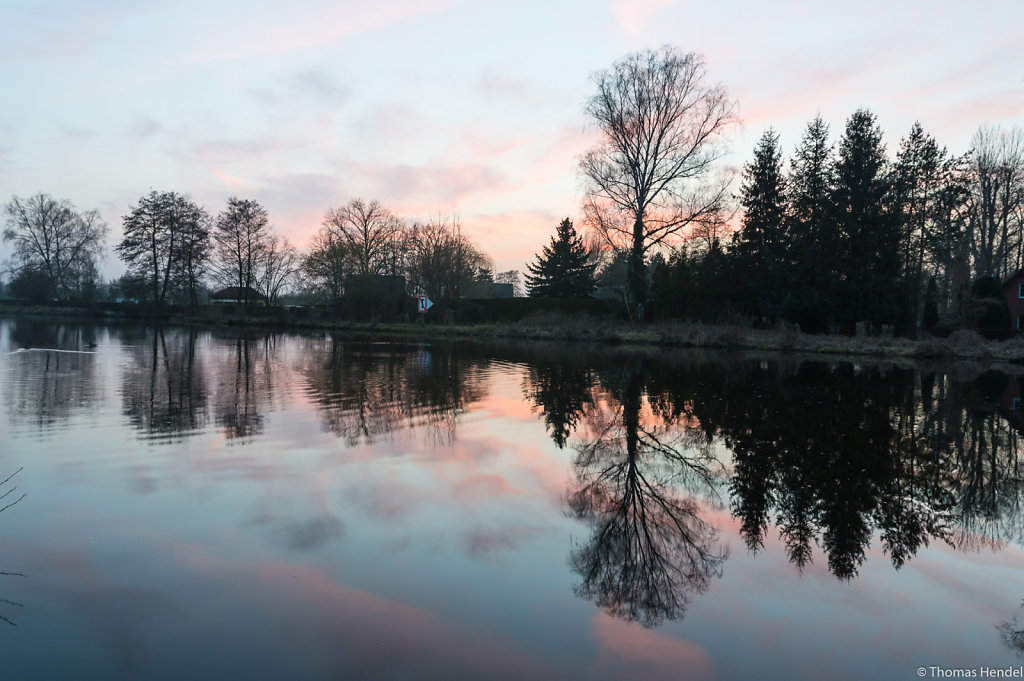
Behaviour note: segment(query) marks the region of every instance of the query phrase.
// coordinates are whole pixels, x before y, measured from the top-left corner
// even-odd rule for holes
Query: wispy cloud
[[[678,0],[612,0],[611,7],[612,16],[625,31],[634,38],[640,36],[652,17],[667,7],[677,4]]]
[[[376,3],[359,3],[311,2],[304,8],[282,5],[269,16],[262,14],[250,21],[241,16],[232,34],[211,34],[198,49],[184,56],[186,63],[207,63],[216,61],[267,56],[333,44],[350,37],[383,29],[397,24],[441,11],[453,4],[448,0],[384,0]]]

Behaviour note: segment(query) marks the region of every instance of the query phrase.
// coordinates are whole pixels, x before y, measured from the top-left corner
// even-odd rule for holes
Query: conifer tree
[[[566,217],[558,226],[549,246],[545,246],[534,264],[528,264],[527,286],[530,297],[557,298],[583,298],[590,297],[596,288],[594,273],[596,265],[588,262],[589,255],[581,237],[578,236],[570,219]]]
[[[742,226],[736,237],[733,252],[740,277],[739,281],[744,283],[743,303],[751,312],[763,317],[775,317],[780,299],[782,258],[785,247],[785,230],[783,222],[785,214],[785,184],[782,155],[777,132],[769,128],[761,137],[755,150],[754,160],[745,166],[740,198],[744,211]]]
[[[901,141],[894,170],[892,206],[899,224],[901,271],[904,291],[903,310],[904,324],[907,329],[914,328],[918,319],[924,282],[926,257],[937,236],[936,222],[939,201],[945,186],[943,170],[948,161],[948,154],[945,148],[940,149],[932,136],[925,133],[920,123],[915,122],[908,136]]]
[[[899,226],[887,204],[890,194],[890,184],[882,134],[873,114],[862,108],[849,117],[839,148],[833,196],[835,223],[841,235],[840,254],[834,264],[840,280],[839,295],[833,304],[841,322],[849,331],[857,321],[864,321],[875,325],[894,322],[898,312],[897,298],[899,279]]]
[[[820,331],[825,329],[829,320],[827,305],[836,288],[835,260],[838,253],[838,238],[832,223],[832,192],[834,172],[828,125],[818,115],[808,125],[791,161],[791,171],[787,182],[789,210],[787,218],[788,248],[786,263],[790,275],[782,305],[783,313],[792,320],[797,321],[807,330]]]

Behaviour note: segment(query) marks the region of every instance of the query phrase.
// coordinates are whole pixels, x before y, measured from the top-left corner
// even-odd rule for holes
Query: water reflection
[[[97,329],[92,326],[54,324],[50,321],[27,319],[13,326],[10,336],[11,354],[7,357],[10,376],[4,398],[12,425],[23,426],[45,436],[52,431],[63,428],[74,414],[86,412],[97,405],[102,399],[96,377],[96,364],[93,349],[96,343]]]
[[[10,484],[11,480],[23,469],[20,468],[0,482],[0,512],[5,511],[23,500],[27,496],[23,493],[19,495],[17,486]],[[13,619],[14,613],[24,607],[22,603],[0,597],[0,620],[12,626],[18,626]],[[11,572],[0,572],[0,577],[25,577],[23,573]]]
[[[459,417],[471,403],[479,401],[486,392],[486,373],[480,363],[462,355],[457,347],[450,344],[434,344],[427,346],[410,346],[353,342],[335,336],[325,350],[313,354],[304,371],[309,395],[318,408],[324,429],[344,439],[348,445],[368,444],[396,429],[412,426],[424,426],[431,437],[449,440],[456,430]]]
[[[874,540],[898,570],[933,540],[964,550],[998,549],[1008,542],[1021,544],[1021,378],[963,367],[944,373],[876,364],[704,359],[658,355],[622,361],[615,372],[604,368],[617,363],[596,355],[553,363],[549,352],[545,362],[531,366],[524,392],[541,412],[553,441],[561,448],[572,430],[577,441],[577,488],[570,492],[570,510],[595,525],[594,548],[574,550],[570,562],[585,577],[579,591],[626,618],[652,621],[681,614],[686,598],[671,596],[665,606],[649,599],[651,614],[627,602],[645,602],[635,591],[652,582],[644,575],[649,542],[661,532],[649,530],[653,509],[685,518],[688,524],[666,523],[677,537],[664,543],[691,547],[672,564],[684,577],[665,581],[694,583],[686,593],[696,593],[722,566],[711,546],[713,533],[690,498],[715,500],[714,471],[728,464],[728,501],[749,551],[763,551],[767,539],[775,534],[795,567],[803,571],[821,551],[831,572],[842,581],[856,577]],[[664,502],[668,479],[682,500]],[[724,444],[719,460],[699,444]],[[662,462],[655,476],[643,468],[655,459]],[[602,551],[600,543],[621,543]]]
[[[201,431],[207,424],[208,389],[203,363],[197,351],[198,331],[159,328],[126,331],[123,337],[128,357],[122,379],[122,409],[130,424],[150,439],[177,441]]]
[[[714,496],[722,466],[712,454],[700,434],[678,427],[678,423],[653,418],[643,395],[644,373],[642,360],[634,360],[615,373],[603,375],[584,415],[585,429],[576,448],[576,480],[568,501],[573,516],[586,521],[594,531],[588,542],[573,549],[568,562],[583,580],[574,588],[577,595],[592,600],[612,615],[651,626],[683,615],[692,596],[706,591],[713,577],[720,576],[726,552],[717,546],[717,532],[702,516],[701,497]]]
[[[275,384],[275,375],[281,368],[281,359],[278,355],[278,336],[269,334],[254,334],[243,331],[219,345],[219,355],[215,375],[216,388],[214,410],[216,423],[228,440],[250,441],[263,432],[265,414],[272,406]]]

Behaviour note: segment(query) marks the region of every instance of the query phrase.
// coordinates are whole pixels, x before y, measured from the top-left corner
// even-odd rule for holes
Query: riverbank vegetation
[[[670,344],[703,344],[702,336],[743,335],[746,344],[793,345],[796,332],[879,336],[876,347],[894,347],[887,336],[920,337],[925,329],[1012,328],[1001,290],[1004,280],[1024,266],[1024,130],[982,125],[965,155],[953,155],[916,122],[891,159],[875,116],[865,108],[852,113],[838,142],[829,138],[829,123],[815,116],[787,162],[779,135],[765,130],[736,188],[722,165],[727,133],[739,120],[724,87],[710,82],[703,58],[668,47],[632,54],[593,76],[596,91],[584,111],[598,132],[598,144],[581,157],[579,170],[585,186],[580,234],[567,217],[528,267],[526,283],[530,297],[564,302],[496,311],[488,300],[525,294],[519,270],[497,272],[485,246],[473,240],[456,215],[406,220],[378,202],[356,198],[328,210],[306,249],[299,249],[273,230],[268,209],[253,199],[230,197],[217,215],[175,191],[151,191],[127,209],[115,250],[127,271],[113,282],[100,282],[97,264],[109,228],[98,215],[42,193],[6,203],[3,239],[14,247],[0,295],[19,304],[119,302],[138,307],[125,313],[176,317],[216,315],[333,324],[411,322],[416,295],[431,299],[430,320],[451,325],[490,323],[519,335],[613,340],[639,338]],[[868,341],[817,339],[802,345],[859,347]],[[564,314],[584,311],[593,319],[576,324]],[[302,307],[306,312],[267,312],[265,308]],[[240,309],[206,308],[228,300]]]

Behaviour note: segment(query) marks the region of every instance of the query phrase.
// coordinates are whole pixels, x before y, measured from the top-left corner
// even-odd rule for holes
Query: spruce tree
[[[832,222],[832,192],[834,172],[828,125],[818,116],[808,124],[791,160],[791,171],[787,182],[789,210],[787,218],[787,248],[786,264],[790,274],[782,304],[783,313],[809,331],[824,331],[831,320],[829,302],[837,287],[835,263],[838,250],[838,238]]]
[[[904,293],[902,316],[905,329],[915,329],[920,309],[927,253],[936,237],[936,222],[939,200],[945,184],[942,170],[948,159],[946,148],[940,149],[933,137],[925,133],[920,123],[915,122],[908,136],[902,140],[895,165],[893,183],[893,208],[898,224],[900,243],[901,275]]]
[[[527,286],[530,297],[555,298],[586,298],[591,296],[596,288],[594,273],[596,265],[588,262],[589,256],[582,239],[577,234],[570,219],[566,217],[558,226],[549,246],[545,246],[534,264],[528,264]]]
[[[869,110],[860,109],[849,118],[839,148],[833,195],[835,222],[841,237],[840,255],[834,264],[840,278],[839,297],[833,303],[840,316],[839,321],[850,331],[859,320],[875,325],[894,322],[898,314],[897,299],[900,269],[898,224],[887,205],[890,194],[890,183],[881,130]]]
[[[743,293],[743,306],[756,315],[763,317],[773,317],[777,314],[782,284],[780,277],[785,244],[785,205],[783,163],[778,134],[769,128],[762,136],[755,149],[753,161],[745,165],[740,200],[744,210],[742,226],[737,234],[733,250],[734,259],[741,277]]]

